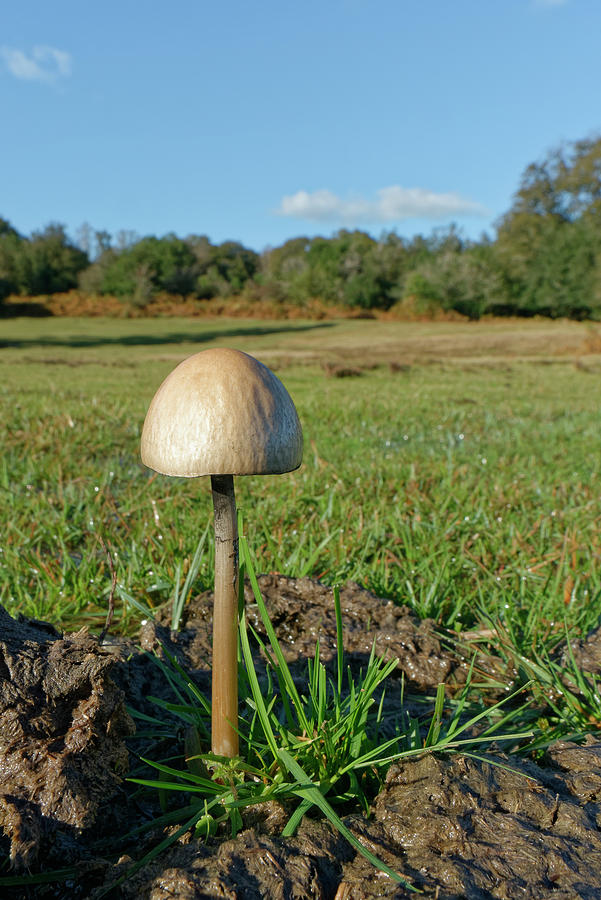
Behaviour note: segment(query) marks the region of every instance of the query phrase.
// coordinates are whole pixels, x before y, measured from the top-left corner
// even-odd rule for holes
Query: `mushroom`
[[[213,627],[212,689],[212,753],[229,758],[238,755],[238,688],[237,677],[238,571],[238,537],[233,475],[281,474],[298,468],[302,460],[302,431],[294,405],[286,389],[269,368],[248,354],[231,348],[207,349],[184,360],[165,379],[154,396],[146,416],[141,437],[141,457],[144,464],[162,474],[189,477],[211,475],[215,537],[215,581]]]

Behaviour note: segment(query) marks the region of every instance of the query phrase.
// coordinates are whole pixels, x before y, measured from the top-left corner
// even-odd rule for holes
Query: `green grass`
[[[515,361],[509,366],[416,365],[406,372],[392,374],[383,366],[354,379],[328,379],[317,366],[292,366],[279,370],[297,405],[305,433],[305,459],[300,471],[283,476],[237,478],[237,493],[260,570],[318,577],[329,583],[354,580],[454,629],[473,627],[485,618],[525,620],[532,609],[544,609],[549,628],[560,627],[565,615],[583,630],[593,620],[600,588],[599,481],[601,434],[598,424],[599,372],[582,371],[566,361],[552,366]],[[151,610],[172,597],[175,583],[184,578],[200,537],[211,517],[208,481],[172,479],[152,474],[139,463],[139,435],[147,405],[160,381],[179,359],[197,347],[185,344],[165,360],[166,344],[118,344],[118,328],[128,341],[133,324],[112,321],[107,335],[95,321],[88,325],[90,349],[74,348],[66,337],[62,355],[79,366],[33,361],[40,336],[31,335],[34,347],[4,349],[0,394],[3,454],[0,463],[0,598],[8,608],[70,626],[102,624],[111,578],[99,535],[110,548],[118,576],[119,620],[123,628],[132,628],[141,608]],[[241,325],[232,322],[229,341],[222,321],[219,342],[248,347],[253,335],[240,337]],[[212,578],[210,541],[193,589],[209,588]],[[272,349],[284,339],[269,333]],[[311,348],[311,330],[302,339]],[[351,323],[368,332],[368,323]],[[20,325],[25,340],[29,323]]]
[[[227,343],[263,356],[289,358],[302,345],[313,363],[281,365],[279,372],[297,405],[306,437],[303,467],[288,475],[237,478],[236,489],[259,570],[317,577],[330,584],[355,581],[459,633],[497,626],[507,638],[494,646],[515,667],[515,655],[538,661],[563,638],[564,620],[573,635],[582,635],[598,620],[601,591],[600,481],[601,453],[598,402],[601,373],[593,356],[583,362],[561,353],[570,332],[558,326],[559,344],[548,343],[545,360],[521,359],[521,325],[514,343],[507,325],[470,326],[476,357],[467,364],[461,340],[466,326],[358,322],[322,323],[262,323],[238,321],[18,321],[0,323],[0,404],[3,454],[0,460],[0,599],[10,611],[47,619],[71,630],[85,624],[101,630],[113,579],[103,543],[108,547],[117,576],[115,629],[131,631],[163,603],[181,609],[189,594],[212,586],[212,540],[194,563],[195,550],[212,519],[209,480],[174,479],[150,473],[139,461],[139,437],[146,408],[159,383],[177,361],[202,346]],[[430,349],[407,370],[392,373],[387,364],[371,368],[359,378],[328,378],[317,363],[349,349],[351,360],[374,361],[374,341],[381,338],[388,327],[387,353],[414,339]],[[505,361],[478,356],[477,347],[495,342]],[[444,356],[432,363],[430,339],[443,342]],[[462,355],[451,353],[455,333]]]

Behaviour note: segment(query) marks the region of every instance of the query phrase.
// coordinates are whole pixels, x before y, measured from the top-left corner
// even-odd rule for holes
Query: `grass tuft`
[[[304,817],[314,811],[324,816],[361,853],[381,871],[411,889],[405,881],[359,842],[341,819],[339,812],[362,811],[367,815],[391,762],[429,752],[474,752],[475,748],[506,742],[514,746],[533,736],[531,731],[504,731],[511,716],[501,716],[502,705],[512,702],[520,691],[489,708],[471,708],[471,671],[460,697],[446,710],[444,685],[440,685],[430,711],[423,717],[412,715],[403,709],[395,711],[396,725],[392,738],[381,734],[385,707],[385,684],[397,667],[397,659],[383,661],[372,651],[365,670],[355,674],[345,665],[339,591],[333,592],[338,638],[335,674],[330,675],[321,661],[318,642],[314,659],[307,661],[306,679],[299,688],[282,652],[257,583],[254,564],[246,538],[240,537],[240,585],[248,578],[267,637],[267,645],[248,624],[242,604],[239,618],[241,714],[239,720],[240,756],[230,760],[201,750],[209,744],[210,706],[179,665],[164,649],[168,662],[156,658],[176,698],[176,702],[154,701],[163,709],[181,718],[187,727],[185,768],[147,759],[142,760],[159,774],[157,778],[138,777],[129,779],[140,786],[156,789],[163,800],[168,792],[184,793],[187,802],[181,813],[187,828],[194,828],[198,837],[210,837],[226,825],[234,837],[243,826],[244,809],[275,800],[286,808],[290,815],[281,836],[292,836]],[[258,655],[267,662],[266,674],[261,678],[254,662]],[[165,727],[160,727],[155,736],[165,737]]]

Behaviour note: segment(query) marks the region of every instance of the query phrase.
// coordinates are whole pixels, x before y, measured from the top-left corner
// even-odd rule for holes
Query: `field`
[[[121,629],[133,627],[142,610],[168,602],[211,518],[208,483],[155,476],[140,464],[138,442],[145,411],[159,382],[181,358],[208,346],[229,345],[253,353],[277,371],[296,402],[305,433],[305,458],[301,470],[286,476],[237,479],[238,498],[260,570],[318,577],[328,584],[355,581],[451,628],[472,630],[480,621],[542,609],[555,628],[565,616],[587,628],[595,617],[600,585],[599,538],[601,434],[598,422],[601,341],[592,327],[578,323],[530,321],[474,324],[349,321],[314,323],[170,320],[17,320],[2,322],[0,336],[2,435],[0,535],[0,598],[7,608],[73,628],[85,623],[98,629],[103,621],[111,582],[105,547],[111,551],[118,578],[118,617]],[[208,540],[196,588],[211,584],[211,544]],[[361,374],[334,377],[339,367],[355,369]]]
[[[378,785],[373,836],[365,839],[402,874],[437,897],[440,885],[456,885],[448,896],[510,896],[527,882],[526,897],[545,897],[543,884],[566,884],[567,898],[594,854],[600,859],[588,781],[581,791],[574,774],[579,761],[550,763],[556,773],[552,785],[542,756],[556,738],[583,740],[600,729],[598,675],[601,659],[597,638],[601,618],[601,338],[598,328],[585,323],[537,321],[399,323],[365,320],[307,321],[14,319],[0,322],[0,404],[3,452],[0,461],[0,602],[13,615],[19,613],[74,631],[86,625],[96,634],[103,628],[111,594],[117,604],[111,634],[137,637],[141,622],[168,623],[175,596],[196,609],[195,628],[203,629],[202,595],[214,582],[209,479],[174,479],[150,473],[139,461],[139,440],[145,412],[158,384],[182,358],[209,346],[233,346],[253,354],[277,371],[296,403],[306,442],[302,468],[282,476],[240,477],[235,481],[245,532],[258,573],[280,573],[295,606],[292,645],[314,644],[315,632],[325,655],[334,640],[326,607],[331,595],[314,582],[311,595],[316,597],[315,631],[305,641],[301,625],[309,576],[327,586],[340,585],[344,616],[359,622],[364,608],[366,633],[378,632],[382,645],[407,650],[422,639],[464,673],[477,653],[476,669],[458,701],[464,677],[448,685],[444,717],[436,677],[428,681],[415,734],[406,737],[411,754],[441,739],[477,709],[506,733],[530,733],[505,745],[527,758],[492,776],[485,763],[471,760],[473,807],[459,816],[471,851],[483,854],[461,874],[449,861],[461,858],[452,837],[459,827],[456,811],[466,799],[466,764],[432,756],[409,762],[398,787],[393,779]],[[343,873],[339,847],[327,851],[339,897],[371,897],[371,863],[352,861]],[[571,854],[569,878],[530,872],[533,843],[554,844],[546,820],[563,822],[557,858]],[[405,844],[400,838],[398,818],[390,825],[402,850],[393,855],[378,829],[390,821],[396,789],[416,791]],[[382,603],[371,603],[361,588],[410,610],[409,618],[372,621]],[[485,893],[512,852],[518,861],[506,894]],[[304,845],[268,843],[285,869],[294,853],[313,858]],[[278,579],[262,580],[284,622]],[[489,707],[519,689],[521,698],[506,706],[505,721]],[[601,791],[601,759],[583,764]],[[256,847],[236,844],[251,869]],[[362,886],[358,894],[340,892],[350,878]],[[470,822],[491,813],[478,837]],[[193,578],[187,577],[199,547],[200,567]],[[135,883],[121,896],[147,896]],[[443,780],[449,793],[430,803]],[[500,804],[507,802],[507,817],[495,820]],[[203,674],[208,652],[193,664]],[[118,863],[106,873],[108,881],[121,873]],[[590,873],[590,884],[598,887],[601,870]],[[409,627],[405,645],[394,630]],[[181,868],[191,873],[198,851]],[[436,711],[427,738],[422,725]],[[405,669],[410,691],[418,681]],[[482,875],[470,888],[474,865]],[[343,794],[342,810],[349,811],[349,794]],[[499,832],[503,846],[488,845]]]

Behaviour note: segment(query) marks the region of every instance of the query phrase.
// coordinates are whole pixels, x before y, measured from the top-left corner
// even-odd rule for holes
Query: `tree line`
[[[360,230],[341,230],[330,237],[297,237],[259,254],[235,241],[213,244],[206,235],[181,238],[173,234],[140,238],[124,231],[115,236],[83,225],[74,241],[60,224],[52,224],[28,237],[20,235],[7,220],[0,219],[0,303],[11,294],[31,296],[64,292],[76,288],[94,295],[112,295],[138,307],[146,307],[159,293],[202,299],[243,295],[249,300],[305,306],[315,299],[340,307],[367,310],[400,308],[411,314],[426,315],[453,311],[475,319],[485,314],[587,318],[601,318],[601,138],[588,138],[553,150],[543,161],[531,164],[524,173],[510,209],[498,222],[494,239],[484,235],[479,241],[465,240],[454,226],[408,240],[392,230],[377,239]]]

